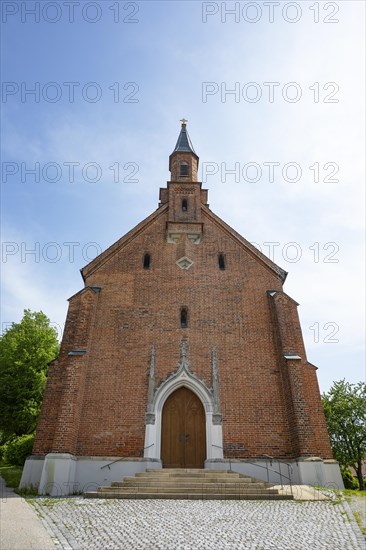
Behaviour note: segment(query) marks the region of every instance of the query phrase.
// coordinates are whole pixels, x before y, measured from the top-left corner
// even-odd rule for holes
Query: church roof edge
[[[165,212],[168,208],[168,204],[161,206],[139,223],[95,258],[88,264],[81,269],[80,270],[84,282],[91,273],[102,265],[115,253],[119,250],[121,245],[126,244],[149,224]]]
[[[217,223],[223,228],[227,231],[238,241],[243,245],[255,256],[270,269],[273,271],[281,278],[282,282],[285,282],[288,272],[287,272],[271,260],[264,254],[229,225],[225,222],[209,208],[202,204],[202,211],[213,219]]]

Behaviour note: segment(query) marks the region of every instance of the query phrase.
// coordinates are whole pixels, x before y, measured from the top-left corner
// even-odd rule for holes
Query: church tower
[[[298,304],[282,290],[287,273],[268,258],[215,214],[208,206],[208,194],[198,179],[199,159],[187,131],[187,120],[182,119],[177,143],[169,158],[170,181],[161,189],[158,209],[82,269],[84,287],[71,297],[59,357],[51,363],[32,456],[27,459],[20,486],[37,485],[41,494],[61,495],[79,491],[86,491],[149,468],[182,468],[229,469],[258,478],[278,482],[278,468],[294,483],[335,484],[342,487],[338,464],[333,460],[314,366],[307,359],[297,310]]]
[[[167,188],[160,189],[160,205],[168,205],[167,242],[174,243],[183,242],[186,236],[190,242],[197,244],[201,241],[203,234],[203,228],[201,210],[201,204],[207,204],[207,191],[201,189],[201,184],[198,180],[198,170],[199,158],[193,148],[186,126],[186,119],[182,119],[182,125],[176,146],[169,158],[169,168],[171,175],[171,179],[168,183]]]
[[[174,150],[169,158],[169,170],[171,173],[171,181],[180,182],[197,182],[199,158],[195,152],[187,130],[187,120],[183,118],[181,121],[182,125],[180,133]]]

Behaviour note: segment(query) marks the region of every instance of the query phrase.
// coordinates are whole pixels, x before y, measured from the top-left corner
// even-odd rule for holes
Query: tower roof
[[[181,121],[182,125],[180,133],[174,150],[172,154],[176,152],[189,152],[194,154],[197,156],[196,152],[195,151],[186,127],[187,126],[186,124],[187,120],[183,118]]]
[[[175,147],[173,151],[169,157],[169,170],[171,170],[171,163],[172,157],[176,154],[183,153],[187,153],[193,155],[197,160],[197,165],[198,167],[199,158],[195,151],[186,127],[187,120],[185,118],[181,119],[182,126],[181,124],[181,130]]]

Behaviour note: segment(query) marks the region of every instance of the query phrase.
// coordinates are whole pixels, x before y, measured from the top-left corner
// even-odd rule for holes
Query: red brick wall
[[[190,153],[177,152],[172,154],[170,161],[171,180],[176,182],[181,181],[190,181],[197,182],[198,178],[198,160],[195,156]],[[183,161],[188,164],[188,168],[189,176],[188,178],[184,176],[180,176],[180,165]]]
[[[169,208],[167,202],[146,225],[96,261],[98,267],[85,269],[86,286],[101,288],[100,292],[86,290],[71,299],[60,358],[51,369],[34,449],[34,453],[67,452],[83,455],[139,457],[143,455],[148,373],[151,348],[155,344],[157,383],[176,369],[182,337],[188,340],[188,354],[192,371],[211,388],[211,348],[216,347],[218,356],[225,456],[256,457],[267,455],[285,458],[314,455],[330,458],[331,454],[314,367],[307,364],[295,303],[280,292],[275,298],[268,297],[267,290],[282,291],[282,278],[218,223],[205,208],[197,214],[190,214],[192,223],[202,216],[203,236],[201,244],[193,244],[184,233],[177,244],[166,243],[166,236]],[[303,359],[291,368],[283,358],[284,351],[298,353]],[[180,326],[181,306],[189,307],[189,326],[183,330]],[[188,271],[182,271],[175,263],[185,255],[194,262]],[[84,356],[67,356],[68,352],[81,347],[87,349]],[[144,252],[151,254],[151,269],[143,269]],[[219,270],[218,253],[225,255],[226,270]]]

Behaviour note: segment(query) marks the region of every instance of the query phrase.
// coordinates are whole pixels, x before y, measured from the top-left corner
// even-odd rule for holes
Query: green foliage
[[[334,383],[328,393],[323,394],[322,398],[327,425],[333,452],[335,457],[343,468],[353,467],[356,472],[359,483],[360,489],[364,490],[365,486],[362,474],[362,464],[366,457],[366,382],[360,382],[356,384],[351,384],[343,380]]]
[[[59,347],[56,332],[49,324],[49,320],[44,313],[25,310],[24,315],[20,323],[14,323],[0,338],[0,430],[7,440],[15,435],[31,434],[35,429],[37,419],[40,409],[47,376],[48,363],[57,356]]]
[[[5,450],[4,454],[3,459],[6,464],[13,465],[22,466],[24,463],[28,455],[31,455],[34,441],[34,434],[26,435],[19,436],[8,442],[5,446]]]
[[[6,444],[0,446],[0,462],[4,461],[3,460],[4,455],[6,448]]]
[[[358,490],[359,488],[359,483],[355,477],[354,477],[349,469],[343,469],[342,467],[341,472],[342,478],[344,483],[345,489]]]

